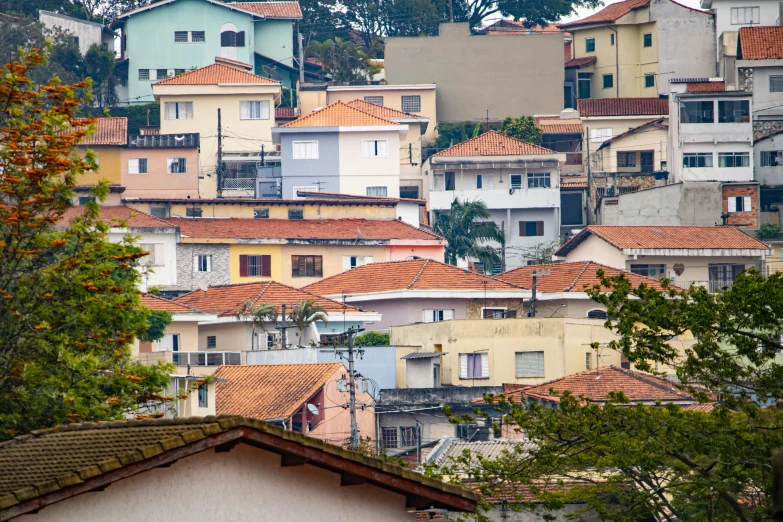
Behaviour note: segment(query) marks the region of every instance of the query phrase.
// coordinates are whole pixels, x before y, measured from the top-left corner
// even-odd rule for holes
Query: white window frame
[[[612,128],[596,128],[594,129],[590,129],[590,143],[602,143],[612,138]]]
[[[500,317],[501,319],[505,317],[505,313],[508,311],[508,307],[482,307],[481,310],[481,314],[480,318],[482,319],[486,319],[484,316],[484,311],[487,310],[497,310],[502,312],[502,317]],[[499,319],[496,317],[494,317],[490,319]]]
[[[165,334],[163,338],[160,339],[154,343],[154,351],[159,352],[177,352],[181,351],[181,337],[179,333],[175,333],[173,334]]]
[[[128,158],[128,174],[137,175],[141,174],[142,175],[148,173],[148,158]]]
[[[305,141],[292,141],[292,159],[319,159],[318,140],[309,140]]]
[[[513,189],[520,189],[522,188],[523,176],[520,174],[513,174],[509,176],[509,180],[510,186]],[[517,180],[518,177],[518,182]]]
[[[384,186],[366,186],[366,195],[369,196],[384,197],[388,197],[388,187]]]
[[[545,359],[545,352],[542,350],[531,350],[525,351],[515,352],[515,377],[520,378],[540,378],[545,377],[546,366]],[[540,365],[536,363],[536,367],[532,372],[526,373],[519,373],[519,360],[521,356],[527,354],[540,354]]]
[[[167,158],[167,174],[187,174],[187,158],[181,157],[175,157],[173,158]],[[184,169],[180,171],[179,169],[175,172],[171,169],[175,163],[179,164],[181,160],[184,165]]]
[[[141,81],[148,81],[151,79],[150,70],[151,69],[138,69],[138,80]]]
[[[374,262],[374,256],[343,256],[343,271],[347,271],[357,267],[363,266]]]
[[[772,150],[770,151],[760,151],[759,161],[761,167],[770,167],[783,166],[783,150],[779,151]]]
[[[423,322],[427,323],[434,322],[439,322],[454,319],[454,309],[428,309],[424,309],[423,312]]]
[[[376,140],[362,140],[362,153],[364,157],[388,157],[388,140],[382,139]]]
[[[164,254],[164,245],[160,243],[148,243],[137,245],[143,250],[148,252],[150,254],[139,259],[139,264],[142,266],[163,266]]]
[[[746,168],[751,167],[750,160],[750,152],[719,152],[718,157],[718,164],[719,168]],[[731,156],[733,165],[721,165],[721,160],[725,160]],[[747,161],[743,161],[744,165],[737,166],[737,158],[741,158]]]
[[[783,92],[783,75],[769,75],[769,93],[778,93]],[[773,83],[776,84],[776,88],[773,90]]]
[[[489,379],[490,377],[488,356],[488,352],[475,352],[471,353],[459,353],[459,379],[465,380],[482,379]],[[469,356],[475,356],[473,357],[479,356],[481,361],[481,376],[478,377],[469,375],[467,368]]]
[[[212,256],[208,254],[198,254],[194,256],[194,272],[203,273],[207,273],[212,272]]]
[[[731,25],[756,25],[760,24],[760,6],[748,6],[746,7],[731,7],[730,17]],[[748,14],[750,14],[750,19],[748,19]]]
[[[551,188],[552,185],[551,180],[551,173],[528,173],[528,188]],[[534,182],[532,186],[530,182]]]
[[[728,213],[747,212],[752,212],[753,208],[751,196],[731,196],[727,198],[728,202]]]
[[[714,166],[714,162],[713,153],[683,153],[682,160],[683,158],[683,168],[687,168],[691,169],[696,168],[711,168]],[[698,164],[698,158],[702,158],[701,157],[705,158],[705,165],[702,167],[697,166],[693,167],[689,165],[684,164],[685,160],[688,159],[695,158]]]
[[[193,120],[193,101],[178,101],[176,102],[164,102],[164,120]]]
[[[247,100],[245,101],[240,101],[240,120],[270,120],[270,102],[267,100]]]

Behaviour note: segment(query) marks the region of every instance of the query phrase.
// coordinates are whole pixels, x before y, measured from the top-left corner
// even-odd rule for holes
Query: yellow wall
[[[281,245],[242,245],[232,244],[230,250],[230,282],[233,284],[272,280],[282,282],[281,261]],[[240,277],[240,268],[239,255],[271,255],[271,277]]]
[[[353,205],[285,204],[270,204],[259,201],[250,201],[239,203],[212,203],[195,200],[191,203],[173,203],[169,205],[169,217],[186,217],[186,209],[195,206],[202,208],[203,217],[216,217],[253,218],[255,208],[267,208],[271,219],[288,219],[288,209],[304,209],[304,219],[333,219],[346,218],[392,220],[396,220],[396,208],[392,206],[370,205]],[[149,213],[151,206],[163,206],[164,204],[128,201],[128,205],[140,211]]]
[[[658,127],[649,127],[639,132],[629,135],[611,143],[593,155],[591,166],[593,171],[604,172],[641,172],[641,156],[636,153],[636,163],[635,167],[618,166],[617,156],[619,152],[654,151],[653,169],[658,170],[663,169],[661,162],[667,162],[667,129]],[[597,143],[591,144],[591,148],[598,148],[601,144]]]
[[[90,146],[89,149],[92,150],[98,159],[98,172],[87,172],[77,179],[77,185],[93,185],[102,180],[107,180],[111,184],[121,184],[121,147],[95,146]],[[78,150],[80,155],[84,155],[87,149],[81,146]]]
[[[282,265],[282,279],[277,280],[283,283],[298,288],[302,287],[343,272],[343,256],[373,256],[375,262],[386,261],[385,246],[334,246],[312,245],[281,245],[281,258],[278,264]],[[292,277],[292,262],[290,258],[294,255],[322,255],[323,271],[323,277]],[[273,270],[275,264],[273,259]]]

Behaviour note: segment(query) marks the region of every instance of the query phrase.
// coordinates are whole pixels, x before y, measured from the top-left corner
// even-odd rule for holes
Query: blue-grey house
[[[119,95],[122,104],[148,103],[153,101],[151,84],[159,80],[214,63],[216,57],[241,62],[254,70],[255,74],[279,81],[278,72],[294,70],[294,23],[303,17],[297,1],[238,2],[228,3],[217,0],[163,0],[119,15],[111,28],[121,30],[121,55],[116,67],[121,79]],[[285,74],[284,87],[293,87],[290,74]]]

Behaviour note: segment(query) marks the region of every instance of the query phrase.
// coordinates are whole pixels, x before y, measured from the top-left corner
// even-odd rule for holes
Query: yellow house
[[[94,185],[103,180],[107,180],[112,185],[120,185],[122,177],[122,151],[128,141],[128,118],[96,118],[95,127],[95,133],[88,137],[83,138],[77,145],[78,153],[84,155],[87,149],[91,150],[96,156],[98,170],[94,172],[86,172],[76,181],[80,185],[89,186]],[[84,203],[89,196],[81,196],[80,204]]]
[[[226,196],[252,196],[255,185],[256,164],[260,162],[262,145],[266,145],[266,153],[273,153],[271,130],[275,125],[275,105],[281,94],[281,84],[246,71],[241,67],[233,67],[219,62],[153,84],[153,94],[161,109],[161,134],[200,133],[199,193],[203,197],[212,198],[221,193]],[[222,168],[218,169],[218,137],[221,141]]]
[[[609,5],[597,13],[580,20],[558,25],[561,29],[572,33],[572,66],[567,69],[566,82],[571,81],[577,98],[606,98],[653,97],[668,93],[668,79],[679,77],[712,77],[716,75],[715,55],[716,41],[713,14],[687,7],[672,0],[655,1],[647,0],[626,0]],[[570,79],[569,73],[577,76]]]

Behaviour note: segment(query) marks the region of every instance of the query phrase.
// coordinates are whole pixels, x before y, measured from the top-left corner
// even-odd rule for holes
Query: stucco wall
[[[366,218],[371,219],[392,220],[396,219],[397,213],[394,205],[385,206],[377,205],[362,205],[353,203],[344,205],[325,205],[301,202],[296,204],[287,204],[282,202],[274,204],[257,202],[250,200],[245,202],[217,203],[200,200],[183,203],[175,201],[169,204],[165,204],[127,201],[127,205],[143,212],[150,213],[150,207],[167,206],[171,217],[186,217],[188,208],[197,207],[202,209],[203,217],[221,217],[254,218],[255,209],[268,209],[270,219],[288,219],[288,209],[303,210],[304,219]]]
[[[240,444],[228,452],[205,451],[178,461],[169,467],[154,469],[116,483],[102,491],[76,497],[50,506],[33,515],[25,515],[18,520],[28,522],[79,522],[104,518],[100,514],[111,513],[112,520],[119,522],[135,522],[139,520],[165,520],[173,522],[186,522],[216,520],[231,520],[278,521],[282,517],[293,520],[311,520],[316,510],[318,520],[325,522],[366,522],[368,518],[378,521],[398,522],[409,518],[405,504],[405,496],[367,484],[349,487],[340,487],[340,475],[311,465],[281,467],[281,456],[244,444]],[[187,502],[154,502],[150,499],[181,498],[186,494]]]
[[[754,153],[754,173],[756,181],[763,185],[767,185],[778,186],[783,185],[783,166],[771,166],[761,167],[761,151],[783,151],[783,133],[769,138],[758,141],[753,145]]]
[[[230,283],[230,264],[229,245],[217,244],[187,244],[179,243],[177,247],[177,268],[178,284],[179,288],[194,290],[204,286],[226,285]],[[199,272],[195,270],[194,256],[207,255],[211,256],[212,271],[208,272]]]
[[[373,256],[373,261],[378,262],[386,259],[384,246],[340,246],[318,245],[283,245],[281,249],[281,278],[276,280],[298,288],[311,284],[320,280],[343,272],[344,262],[344,256]],[[322,267],[323,277],[292,277],[292,259],[293,255],[314,255],[322,257]]]
[[[371,310],[382,314],[382,320],[371,323],[365,323],[365,329],[375,331],[387,331],[391,326],[406,325],[423,321],[423,310],[454,310],[455,319],[467,319],[467,308],[465,299],[445,299],[441,298],[435,299],[408,298],[406,299],[391,299],[372,301],[364,301],[355,304],[366,310]]]
[[[338,172],[340,177],[340,193],[359,195],[363,196],[367,195],[366,186],[386,186],[388,197],[399,197],[400,173],[399,153],[400,149],[400,131],[369,131],[365,132],[339,132]],[[363,144],[364,140],[387,140],[387,156],[363,157]]]
[[[602,207],[602,225],[633,226],[655,225],[666,226],[712,226],[721,223],[722,205],[721,184],[716,182],[703,182],[701,183],[681,183],[663,186],[628,194],[621,195],[615,198],[618,204],[612,207],[606,206]]]
[[[458,121],[484,119],[487,113],[493,118],[524,115],[557,113],[563,109],[563,36],[559,34],[506,35],[502,36],[471,36],[466,22],[439,25],[439,36],[386,38],[385,61],[386,78],[390,84],[411,84],[434,83],[438,84],[437,105],[437,121]]]
[[[53,30],[57,28],[62,31],[65,31],[78,38],[78,44],[79,50],[82,55],[86,54],[89,49],[92,45],[101,45],[103,32],[101,24],[73,18],[48,11],[42,11],[39,11],[39,21],[48,29]],[[111,50],[114,50],[112,40]]]
[[[649,116],[627,117],[581,117],[584,130],[584,137],[582,145],[582,150],[586,155],[588,151],[592,154],[596,152],[600,146],[601,142],[590,142],[591,130],[600,129],[612,129],[612,136],[616,136],[625,132],[631,128],[636,127],[657,118],[654,114]],[[656,140],[648,140],[646,137],[649,133],[641,133],[645,138],[644,141],[652,141],[650,148],[654,149],[659,146]],[[668,117],[663,121],[668,122]],[[667,160],[664,156],[663,161]]]
[[[199,150],[195,148],[188,149],[182,148],[161,149],[143,148],[132,149],[121,149],[120,159],[121,183],[126,189],[123,193],[124,198],[140,197],[145,198],[199,198]],[[137,158],[147,158],[147,173],[139,174],[129,174],[128,161]],[[186,172],[173,174],[168,173],[168,158],[186,158]]]
[[[712,0],[712,9],[715,13],[715,35],[718,39],[725,32],[737,32],[743,25],[739,24],[735,25],[731,23],[731,7],[742,7],[746,4],[739,3],[734,0]],[[752,5],[760,8],[760,16],[759,23],[752,24],[754,26],[775,26],[780,17],[779,2],[775,0],[757,0]],[[743,26],[750,26],[751,24],[746,24]]]
[[[294,187],[311,186],[319,187],[318,192],[341,192],[340,181],[340,158],[339,136],[337,132],[311,133],[281,133],[281,159],[283,182],[283,199],[295,199]],[[293,159],[292,141],[318,141],[318,159]]]
[[[111,184],[121,184],[122,180],[121,175],[121,148],[117,146],[91,146],[87,147],[80,147],[77,149],[80,155],[84,156],[87,148],[95,154],[98,163],[96,171],[85,172],[77,178],[77,184],[82,185],[94,185],[103,180],[107,180]]]
[[[780,105],[780,92],[770,92],[770,76],[780,76],[783,72],[783,60],[739,60],[736,65],[740,72],[740,78],[746,80],[737,87],[753,93],[753,104],[756,110],[753,116],[754,122],[763,119],[780,119],[783,114],[783,109]],[[751,67],[743,73],[742,68]]]
[[[142,270],[141,290],[145,291],[150,287],[166,288],[177,286],[177,255],[176,248],[178,239],[174,233],[141,232],[137,230],[113,229],[108,238],[110,242],[120,243],[124,238],[128,232],[136,237],[136,245],[159,245],[155,249],[155,264],[148,266],[146,270]]]

